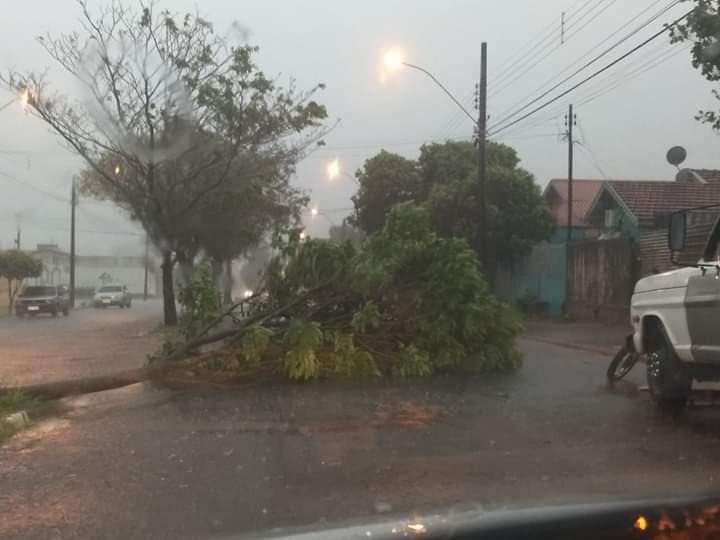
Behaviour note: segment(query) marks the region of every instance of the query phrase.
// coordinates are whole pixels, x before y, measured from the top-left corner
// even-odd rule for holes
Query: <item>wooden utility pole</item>
[[[70,238],[70,272],[69,295],[69,301],[71,309],[75,307],[75,255],[76,257],[75,248],[75,210],[77,203],[75,181],[73,178],[71,193]]]
[[[14,242],[16,247],[16,249],[20,250],[21,248],[21,229],[18,225],[16,238]]]
[[[481,42],[481,63],[480,80],[478,92],[478,119],[477,132],[478,140],[478,190],[480,206],[478,219],[479,223],[480,234],[478,250],[482,267],[487,274],[489,271],[487,256],[486,205],[486,149],[487,127],[487,42]]]
[[[568,114],[566,118],[568,146],[568,188],[567,192],[568,202],[567,229],[567,240],[569,243],[572,239],[573,213],[573,149],[574,145],[573,138],[573,126],[575,122],[575,118],[573,112],[573,105],[570,103]]]

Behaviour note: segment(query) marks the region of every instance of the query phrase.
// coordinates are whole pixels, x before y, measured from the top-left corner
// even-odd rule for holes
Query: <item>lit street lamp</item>
[[[30,92],[26,89],[20,97],[20,100],[23,110],[25,109],[30,99]],[[17,102],[17,98],[13,98],[13,99],[1,106],[0,107],[0,111],[4,110],[12,105]]]
[[[386,52],[383,59],[387,71],[396,71],[404,66],[421,72],[428,76],[458,107],[473,123],[476,131],[478,146],[478,174],[477,193],[480,204],[478,219],[480,232],[477,247],[481,264],[486,265],[486,200],[485,187],[486,165],[486,143],[487,133],[486,122],[487,118],[486,99],[487,79],[486,75],[487,65],[487,47],[485,41],[481,45],[481,72],[480,83],[477,87],[478,107],[478,118],[476,119],[450,91],[431,73],[426,69],[404,61],[404,54],[398,49],[392,49]]]
[[[383,60],[386,68],[391,72],[397,71],[404,66],[419,71],[423,73],[433,80],[443,91],[462,111],[473,123],[477,127],[478,123],[477,120],[449,90],[430,72],[426,69],[416,65],[405,62],[403,53],[398,49],[390,49],[384,56]]]
[[[327,169],[328,177],[331,181],[341,175],[352,180],[355,184],[359,186],[358,179],[343,170],[340,163],[338,159],[335,159],[327,165]]]

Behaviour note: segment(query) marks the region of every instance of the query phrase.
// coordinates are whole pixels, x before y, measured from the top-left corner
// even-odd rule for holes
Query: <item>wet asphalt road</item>
[[[71,311],[68,317],[47,315],[19,318],[12,316],[0,316],[0,384],[11,386],[76,378],[82,376],[104,374],[142,366],[147,352],[151,352],[157,347],[159,336],[152,332],[161,321],[162,305],[160,300],[143,301],[135,299],[130,309],[111,308],[103,309],[78,309]]]
[[[720,407],[696,407],[674,420],[660,415],[636,385],[644,380],[640,368],[614,390],[604,385],[605,357],[527,340],[521,343],[527,356],[525,366],[515,374],[489,378],[449,378],[409,383],[281,385],[228,390],[172,392],[163,388],[140,385],[76,400],[74,412],[13,438],[0,451],[0,538],[61,538],[209,538],[303,525],[321,526],[350,519],[416,515],[440,509],[460,510],[613,500],[622,497],[669,495],[703,492],[716,487],[720,446]]]

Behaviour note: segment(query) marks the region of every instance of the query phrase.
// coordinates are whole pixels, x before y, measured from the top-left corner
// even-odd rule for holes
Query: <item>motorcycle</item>
[[[609,365],[607,371],[607,377],[609,382],[615,382],[620,380],[626,376],[633,368],[640,358],[640,354],[636,351],[634,346],[633,335],[631,334],[626,337],[624,346],[618,351]]]

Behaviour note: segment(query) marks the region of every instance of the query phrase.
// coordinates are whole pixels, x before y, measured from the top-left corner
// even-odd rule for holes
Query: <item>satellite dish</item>
[[[686,160],[687,152],[683,147],[679,146],[674,146],[667,151],[666,157],[667,161],[672,165],[677,167]]]

